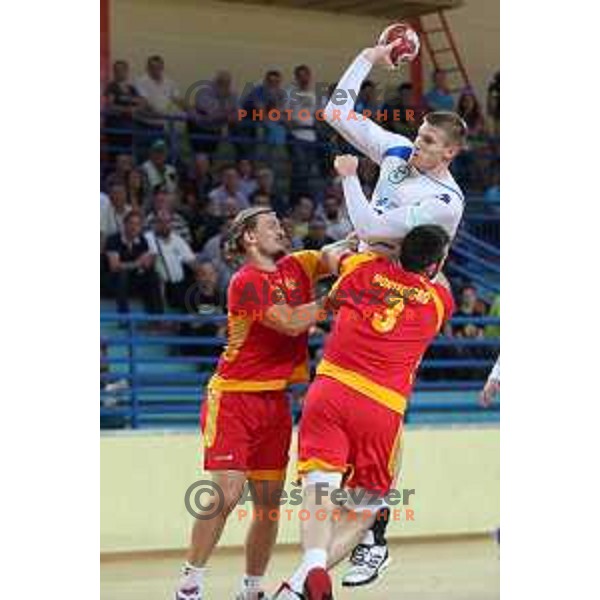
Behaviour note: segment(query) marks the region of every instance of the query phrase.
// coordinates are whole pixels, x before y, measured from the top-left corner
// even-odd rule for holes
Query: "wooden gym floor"
[[[499,600],[499,549],[491,537],[471,540],[462,540],[391,543],[392,562],[382,580],[368,587],[349,590],[339,587],[339,577],[346,565],[339,566],[334,573],[336,584],[335,600],[399,599],[414,600]],[[101,600],[172,600],[172,592],[181,561],[177,558],[141,558],[137,559],[111,559],[101,561]],[[233,598],[243,571],[243,552],[227,550],[216,553],[212,560],[206,582],[206,600],[228,600]],[[266,590],[271,593],[284,578],[292,573],[300,556],[298,548],[282,547],[275,551],[266,580]]]

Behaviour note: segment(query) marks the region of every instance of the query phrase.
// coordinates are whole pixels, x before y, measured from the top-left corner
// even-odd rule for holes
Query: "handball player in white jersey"
[[[402,238],[413,227],[425,224],[436,224],[441,226],[454,238],[464,210],[464,196],[449,170],[449,165],[465,145],[466,125],[460,116],[453,112],[435,111],[426,115],[414,142],[402,135],[385,130],[373,121],[354,111],[354,102],[362,84],[375,64],[391,65],[390,52],[402,40],[398,40],[386,46],[381,45],[363,50],[348,68],[337,85],[337,94],[333,94],[324,111],[324,119],[346,140],[380,166],[380,176],[370,201],[365,197],[356,173],[357,158],[348,155],[336,157],[336,169],[341,176],[348,213],[359,238],[366,240],[386,238]]]
[[[348,213],[358,237],[365,242],[381,242],[403,238],[409,230],[419,225],[434,224],[442,226],[453,239],[464,211],[464,196],[449,170],[449,165],[465,145],[467,127],[457,113],[437,111],[426,114],[414,142],[399,134],[387,131],[373,121],[354,112],[354,101],[362,84],[375,64],[393,65],[389,54],[400,40],[385,46],[381,45],[363,50],[348,68],[337,85],[337,90],[343,90],[346,94],[333,94],[324,111],[324,119],[351,144],[380,166],[380,175],[371,199],[366,198],[356,174],[359,159],[350,155],[338,156],[335,161],[336,170],[341,177]],[[343,586],[360,586],[374,582],[390,562],[385,533],[389,518],[389,510],[384,509],[358,546],[353,551],[350,559],[351,567],[342,580]]]

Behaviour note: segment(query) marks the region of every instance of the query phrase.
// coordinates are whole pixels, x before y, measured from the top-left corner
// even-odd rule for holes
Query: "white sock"
[[[257,576],[249,575],[245,574],[242,580],[242,591],[257,592],[261,590],[261,585],[263,576]]]
[[[375,544],[375,540],[373,531],[370,529],[365,532],[365,533],[360,543],[362,544],[371,546]]]
[[[179,584],[178,583],[179,589],[186,589],[198,586],[201,592],[203,589],[204,576],[206,571],[206,567],[197,567],[188,562],[185,562],[181,569]]]
[[[319,567],[325,569],[327,562],[327,551],[323,549],[314,548],[305,551],[301,565],[299,567],[288,581],[288,583],[294,592],[302,593],[305,580],[308,573],[311,570]]]

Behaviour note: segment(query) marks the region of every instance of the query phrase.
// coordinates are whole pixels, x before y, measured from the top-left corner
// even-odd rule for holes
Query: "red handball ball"
[[[401,63],[407,63],[413,61],[419,53],[420,43],[419,38],[415,30],[408,24],[399,22],[389,25],[380,35],[378,41],[378,45],[387,45],[398,39],[402,39],[402,42],[392,50],[390,57],[394,65],[397,66]]]

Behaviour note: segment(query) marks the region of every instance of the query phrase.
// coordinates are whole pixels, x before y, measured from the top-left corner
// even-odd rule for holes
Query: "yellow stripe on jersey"
[[[294,367],[292,374],[290,376],[288,383],[298,383],[307,382],[310,378],[308,359],[306,359]]]
[[[217,375],[213,375],[208,384],[209,389],[220,391],[233,392],[245,392],[276,391],[285,389],[287,385],[287,379],[257,380],[247,380],[225,379]]]
[[[228,331],[228,342],[223,352],[223,359],[228,362],[233,362],[236,358],[242,346],[247,338],[253,321],[245,316],[243,317],[231,314],[229,314],[227,327]]]
[[[325,274],[321,262],[322,253],[319,251],[308,250],[304,251],[293,252],[291,255],[301,266],[311,283],[312,283],[320,276]]]
[[[217,391],[209,387],[207,393],[207,414],[203,434],[204,445],[207,449],[212,447],[216,438],[217,430],[217,424],[220,402],[220,393]]]
[[[420,277],[421,281],[430,293],[435,305],[437,316],[437,325],[436,330],[439,331],[444,321],[445,314],[445,310],[443,302],[440,296],[435,287],[430,284],[424,277]]]
[[[317,375],[325,375],[333,378],[392,410],[400,414],[404,414],[407,404],[407,399],[401,394],[391,389],[381,385],[353,371],[338,366],[324,359],[317,367]]]
[[[246,473],[248,479],[256,481],[281,481],[285,480],[286,470],[282,469],[283,470],[251,470]]]

